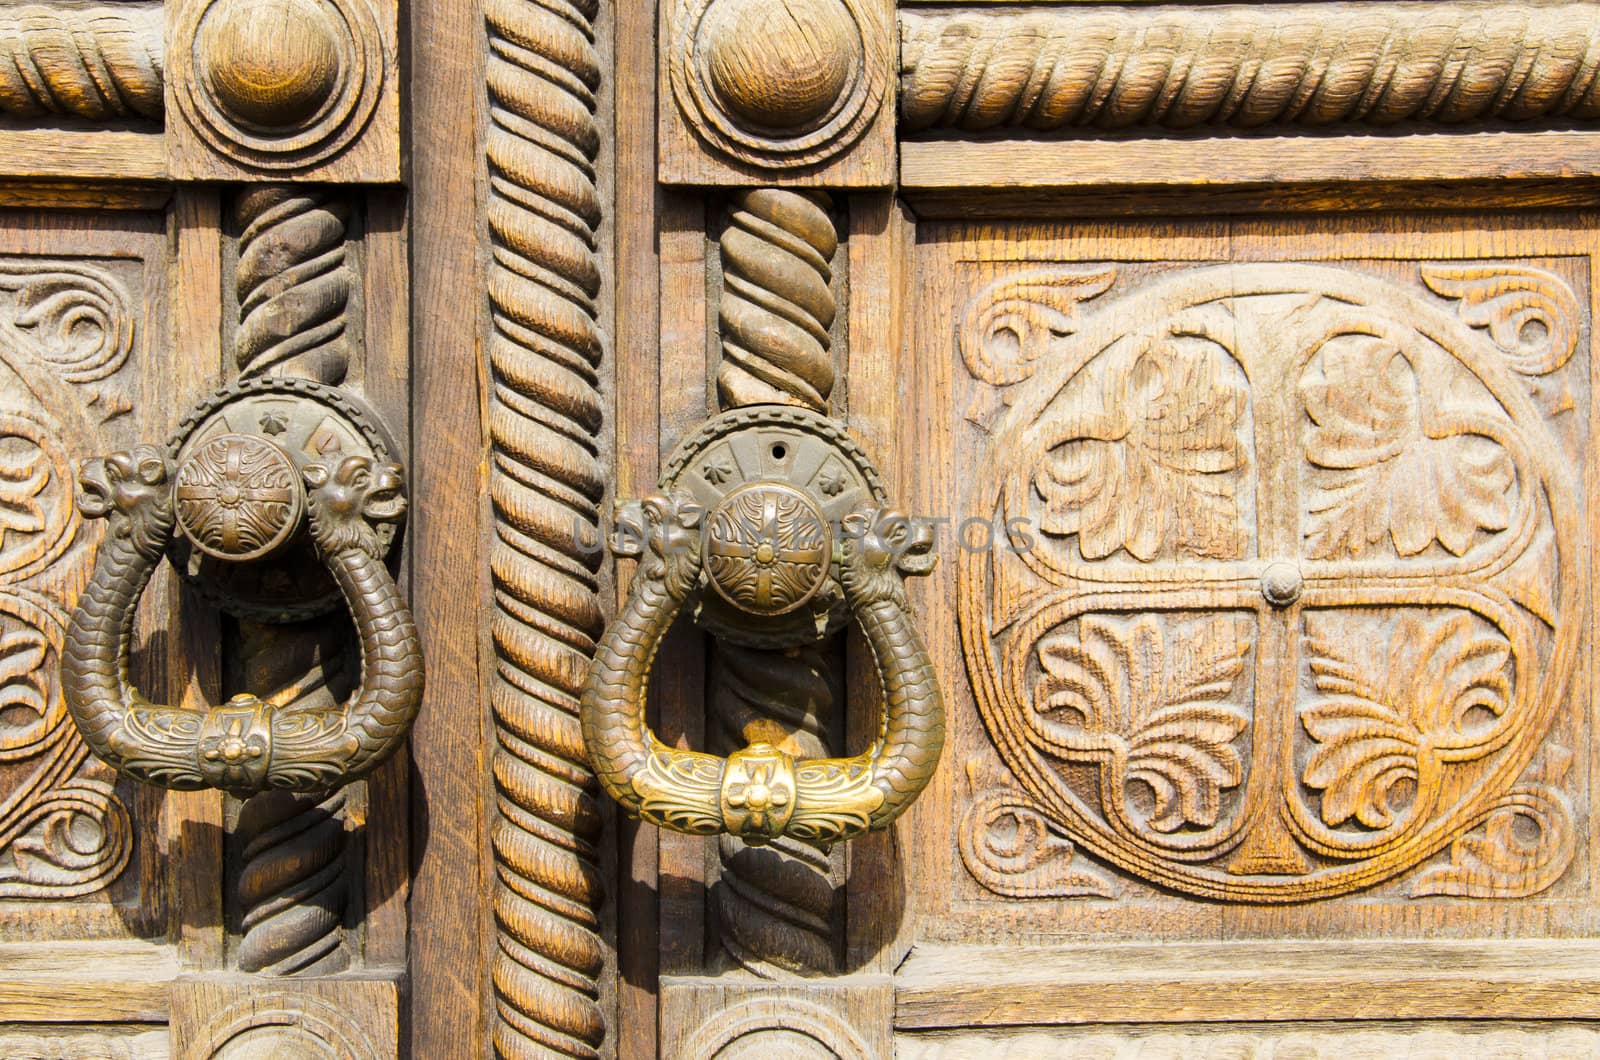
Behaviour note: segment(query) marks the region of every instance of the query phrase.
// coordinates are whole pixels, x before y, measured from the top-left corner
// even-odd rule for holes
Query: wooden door
[[[1590,485],[1600,3],[967,3],[878,0],[164,0],[0,5],[0,881],[0,1057],[370,1057],[1585,1056],[1596,1053]],[[944,752],[919,800],[887,830],[832,845],[683,835],[628,819],[597,783],[580,719],[591,660],[640,567],[610,550],[617,502],[650,494],[702,423],[774,403],[830,417],[876,466],[884,501],[927,526],[938,566],[906,587],[944,699]],[[67,631],[105,533],[72,502],[80,460],[167,437],[215,387],[276,375],[337,387],[381,418],[405,462],[409,517],[389,561],[418,624],[428,689],[407,751],[356,783],[311,795],[168,792],[118,776],[90,755],[67,716],[58,674]],[[666,743],[724,755],[758,739],[805,757],[857,753],[879,732],[878,662],[857,630],[782,650],[732,644],[681,619],[657,653],[647,717]],[[267,623],[226,617],[209,589],[166,570],[146,590],[133,643],[134,676],[165,701],[200,706],[248,689],[295,709],[336,703],[360,677],[346,618]]]

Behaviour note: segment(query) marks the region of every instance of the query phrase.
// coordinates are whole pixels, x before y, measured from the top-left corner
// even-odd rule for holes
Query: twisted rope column
[[[1063,7],[1029,14],[960,12],[901,13],[900,118],[904,130],[951,129],[972,132],[1007,126],[1048,132],[1070,128],[1328,126],[1351,122],[1385,127],[1403,121],[1448,124],[1495,119],[1515,121],[1560,117],[1588,120],[1600,116],[1600,37],[1594,31],[1600,4],[1441,3],[1365,6],[1356,18],[1346,6],[1311,4],[1271,4],[1138,10]]]
[[[234,222],[240,233],[235,285],[240,318],[231,349],[241,377],[288,374],[336,386],[345,380],[349,362],[350,300],[358,282],[345,250],[352,207],[347,196],[333,191],[272,185],[246,189],[234,200]],[[242,935],[236,959],[241,970],[269,975],[314,975],[344,970],[352,961],[343,930],[352,888],[344,809],[347,796],[344,789],[318,796],[273,791],[250,798],[241,808],[233,833],[242,859],[238,887]],[[289,628],[243,624],[241,672],[250,689],[272,689],[269,698],[288,707],[327,707],[340,700],[349,683],[343,616]]]
[[[605,479],[597,442],[601,413],[598,369],[604,350],[597,316],[601,269],[597,241],[602,215],[596,162],[601,136],[596,113],[601,68],[593,33],[600,0],[485,0],[488,37],[487,222],[491,243],[487,340],[491,458],[489,485],[496,535],[490,559],[495,608],[491,628],[497,663],[491,693],[497,743],[492,760],[498,812],[491,835],[498,873],[493,898],[499,949],[491,969],[497,1007],[493,1041],[500,1057],[596,1056],[606,1031],[597,993],[605,955],[595,908],[601,896],[596,851],[600,820],[578,720],[580,692],[603,618],[598,602],[599,518]]]
[[[736,194],[720,244],[723,283],[719,317],[722,357],[718,372],[719,399],[722,409],[762,403],[798,404],[824,412],[835,380],[829,331],[837,308],[831,288],[831,262],[838,245],[826,192],[755,189]]]
[[[786,402],[826,412],[835,374],[829,333],[837,308],[831,285],[837,236],[825,192],[755,189],[736,194],[720,244],[723,283],[719,313],[722,359],[718,372],[719,400],[723,409],[752,404]],[[720,880],[715,890],[722,946],[743,968],[766,978],[829,972],[838,968],[836,887],[841,881],[839,860],[828,851],[786,836],[764,846],[749,846],[736,836],[719,837]],[[723,754],[762,739],[797,755],[828,756],[835,702],[826,654],[815,647],[782,652],[715,643],[708,683],[711,720]]]
[[[26,118],[56,115],[99,121],[128,118],[160,119],[163,112],[163,20],[161,4],[121,4],[106,6],[70,7],[28,4],[0,9],[0,113]]]

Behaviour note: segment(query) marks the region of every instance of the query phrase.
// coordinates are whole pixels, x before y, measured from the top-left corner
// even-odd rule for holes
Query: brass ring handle
[[[645,545],[625,606],[599,643],[581,699],[582,731],[594,767],[606,790],[629,812],[662,827],[693,834],[731,833],[759,843],[784,834],[818,843],[842,840],[885,827],[914,801],[932,776],[944,744],[944,707],[932,665],[913,622],[901,578],[932,569],[930,530],[889,509],[863,508],[844,516],[833,557],[846,603],[873,653],[884,689],[884,711],[877,738],[867,750],[850,758],[795,759],[772,745],[758,742],[726,758],[664,746],[643,718],[647,681],[661,637],[704,580],[701,505],[687,492],[675,491],[646,498],[632,514],[636,524],[622,528]]]
[[[361,682],[346,704],[333,708],[285,710],[252,695],[236,696],[224,705],[200,709],[149,702],[129,681],[129,654],[137,602],[173,537],[176,518],[173,468],[162,449],[147,445],[87,462],[81,473],[79,507],[88,518],[106,517],[109,525],[92,576],[73,615],[63,654],[63,687],[67,707],[91,751],[123,773],[158,786],[176,789],[219,788],[242,797],[267,789],[314,791],[337,787],[371,770],[401,745],[416,714],[423,689],[423,668],[416,629],[382,560],[383,550],[376,524],[398,520],[406,507],[399,466],[357,454],[304,465],[304,506],[316,550],[333,577],[354,620],[361,646]]]

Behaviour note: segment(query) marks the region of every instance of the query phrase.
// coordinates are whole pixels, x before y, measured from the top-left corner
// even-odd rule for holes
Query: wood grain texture
[[[857,974],[779,985],[730,977],[663,977],[661,986],[662,1036],[658,1055],[666,1060],[697,1060],[704,1057],[756,1057],[779,1056],[796,1060],[889,1060],[893,1055],[889,1019],[894,991],[889,976]]]
[[[897,1029],[1146,1022],[1169,1023],[1305,1019],[1592,1019],[1597,1010],[1594,942],[1538,940],[1523,942],[1347,942],[1332,946],[1325,942],[1035,947],[1022,962],[1011,947],[918,948],[896,974],[896,1025]]]
[[[1542,181],[1600,176],[1600,133],[1545,131],[1533,136],[1512,132],[1470,132],[1322,137],[1270,136],[1228,139],[1224,148],[1212,140],[1142,138],[1127,140],[1040,141],[1024,139],[980,140],[907,140],[900,145],[901,186],[910,197],[965,190],[981,210],[984,197],[1024,191],[1185,188],[1199,191],[1229,185],[1267,186],[1338,182],[1348,188],[1371,182],[1442,184],[1463,181]]]
[[[428,687],[411,743],[412,878],[407,956],[410,977],[407,1046],[414,1057],[479,1058],[489,1054],[490,997],[489,970],[497,946],[490,907],[493,865],[488,844],[490,734],[485,680],[493,658],[479,623],[492,607],[483,576],[465,573],[462,542],[479,543],[489,517],[484,499],[486,431],[482,416],[478,365],[481,312],[477,299],[462,298],[463,289],[483,291],[485,266],[477,239],[462,235],[482,231],[478,214],[482,156],[477,134],[485,106],[481,65],[482,15],[472,0],[439,0],[409,6],[413,64],[430,75],[412,80],[411,300],[406,309],[414,325],[410,382],[413,415],[417,424],[450,424],[452,429],[431,431],[412,448],[411,595],[428,662]]]
[[[397,979],[348,977],[282,981],[268,985],[244,975],[183,978],[172,985],[172,1060],[227,1060],[232,1057],[289,1056],[331,1060],[392,1060],[399,1055],[400,993]]]
[[[597,96],[602,72],[594,35],[599,0],[490,0],[483,10],[491,47],[487,67],[489,196],[486,209],[493,256],[488,273],[488,419],[492,449],[489,485],[495,536],[488,556],[496,602],[491,624],[497,671],[490,690],[496,736],[493,767],[498,812],[491,834],[498,876],[494,894],[499,950],[492,966],[496,1000],[495,1044],[502,1056],[595,1055],[607,1029],[599,1002],[599,978],[606,958],[595,907],[600,898],[597,843],[600,819],[576,713],[588,662],[603,621],[599,598],[599,507],[606,480],[597,439],[603,420],[598,372],[605,352],[598,299],[602,267],[598,241],[604,217],[596,158],[602,140]]]
[[[91,135],[54,129],[0,128],[0,176],[38,179],[148,182],[165,180],[167,174],[166,142],[162,133],[154,130],[100,129]]]
[[[55,939],[45,943],[0,944],[0,1024],[56,1023],[165,1023],[169,1017],[171,983],[180,970],[172,948],[144,941],[97,940],[89,943]]]
[[[22,118],[61,116],[98,121],[121,119],[160,121],[163,111],[163,59],[162,12],[160,4],[125,4],[85,6],[22,4],[0,9],[0,113]]]
[[[1147,1060],[1181,1057],[1191,1060],[1289,1060],[1411,1060],[1447,1056],[1481,1060],[1514,1057],[1520,1060],[1549,1060],[1592,1055],[1600,1045],[1600,1038],[1591,1026],[1579,1021],[1526,1022],[1482,1020],[1443,1024],[1427,1022],[1288,1022],[1268,1024],[1230,1024],[1177,1028],[1167,1025],[1122,1025],[1045,1029],[942,1031],[896,1035],[894,1046],[898,1060],[957,1060],[977,1056],[999,1060],[1033,1060],[1042,1056],[1058,1060]]]
[[[1600,45],[1589,30],[1600,10],[1592,3],[1479,5],[1448,3],[1396,3],[1379,8],[1332,4],[1271,5],[1107,11],[1066,8],[1035,14],[907,13],[902,16],[900,117],[906,132],[945,127],[971,132],[1009,126],[1050,133],[1080,127],[1095,129],[1294,126],[1387,125],[1405,121],[1448,124],[1496,119],[1514,121],[1563,117],[1585,121],[1600,116]]]
[[[138,1025],[107,1027],[88,1027],[56,1024],[28,1027],[0,1022],[0,1054],[11,1060],[167,1060],[171,1052],[167,1030]]]

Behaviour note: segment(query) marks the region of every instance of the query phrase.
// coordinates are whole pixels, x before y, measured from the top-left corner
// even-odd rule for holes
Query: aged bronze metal
[[[932,530],[889,508],[872,465],[835,422],[799,407],[742,408],[715,418],[684,443],[669,464],[656,495],[619,505],[614,550],[642,560],[623,609],[598,646],[580,704],[584,740],[598,777],[627,811],[660,826],[694,834],[731,833],[755,844],[786,835],[825,844],[885,827],[914,800],[931,777],[944,743],[943,703],[929,658],[913,623],[902,579],[932,570]],[[686,606],[715,635],[776,646],[817,639],[853,615],[877,662],[885,698],[880,736],[865,752],[850,758],[797,759],[769,743],[755,743],[726,758],[667,747],[654,736],[643,717],[647,681],[660,638]]]
[[[397,448],[376,415],[344,390],[298,378],[256,377],[241,380],[195,406],[168,442],[169,457],[182,473],[218,438],[239,434],[273,446],[299,465],[346,455],[363,456],[376,465],[395,461]],[[173,536],[168,552],[176,570],[207,599],[236,617],[267,622],[298,621],[335,610],[343,600],[339,589],[319,558],[311,535],[290,533],[280,544],[282,552],[268,562],[265,556],[223,555],[198,545],[186,527],[184,485],[179,481],[177,502],[180,533]],[[398,525],[392,521],[375,525],[381,558],[392,545]]]
[[[375,423],[346,416],[355,406],[329,389],[300,381],[264,380],[234,386],[201,404],[165,450],[147,444],[84,463],[79,506],[85,516],[110,522],[92,576],[72,618],[63,655],[62,684],[67,707],[92,753],[132,778],[176,790],[215,787],[243,797],[268,789],[316,791],[337,787],[368,772],[401,745],[415,716],[423,688],[423,667],[415,626],[382,559],[406,507],[400,465],[375,456],[374,440],[389,450]],[[137,601],[164,554],[191,556],[190,577],[247,558],[267,569],[251,585],[272,585],[272,571],[294,562],[302,523],[312,551],[352,613],[361,646],[361,683],[344,705],[284,710],[274,700],[241,693],[222,706],[201,708],[152,703],[130,684],[128,656]],[[284,573],[277,583],[293,588],[315,583]],[[181,537],[193,550],[174,549]]]

